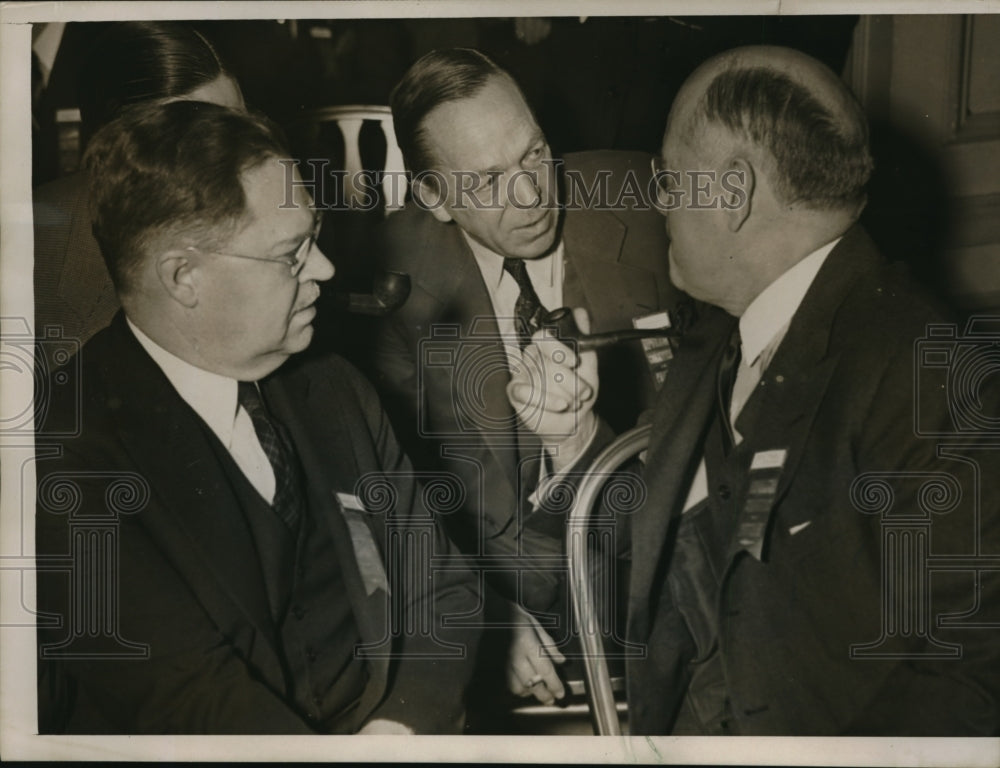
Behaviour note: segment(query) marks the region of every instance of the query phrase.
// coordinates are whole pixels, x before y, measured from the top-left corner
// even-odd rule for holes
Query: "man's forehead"
[[[291,159],[271,157],[261,163],[246,170],[240,177],[247,203],[247,213],[254,215],[271,211],[293,211],[300,208],[311,208],[313,200],[301,178],[296,165]]]
[[[244,172],[241,177],[246,203],[244,214],[239,223],[238,232],[242,232],[253,225],[266,226],[267,234],[276,238],[293,240],[311,225],[315,213],[312,207],[312,198],[302,183],[297,170],[287,159],[269,157],[266,161]]]
[[[531,138],[541,133],[532,113],[516,85],[507,77],[493,76],[472,96],[447,102],[438,106],[425,117],[422,127],[425,139],[433,157],[442,164],[456,169],[471,170],[486,169],[495,163],[500,164],[510,161],[502,155],[506,147],[500,145],[503,140],[515,141],[523,137]]]

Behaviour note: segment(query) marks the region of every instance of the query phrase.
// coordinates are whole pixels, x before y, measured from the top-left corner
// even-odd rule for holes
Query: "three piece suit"
[[[423,503],[422,491],[369,385],[349,364],[335,357],[289,363],[260,382],[262,396],[294,444],[306,483],[307,515],[298,534],[283,529],[281,521],[253,490],[215,435],[177,393],[119,315],[64,369],[63,396],[51,402],[39,423],[37,532],[41,664],[46,673],[40,693],[41,721],[56,730],[93,733],[350,733],[374,717],[404,722],[420,733],[457,731],[478,631],[441,625],[444,615],[474,613],[479,600],[471,575],[448,555],[453,551]]]
[[[996,735],[1000,725],[1000,572],[987,562],[1000,552],[1000,453],[985,433],[963,427],[954,417],[963,395],[940,376],[958,364],[959,334],[929,337],[929,324],[947,320],[896,265],[887,265],[861,228],[853,227],[830,253],[791,321],[787,333],[733,426],[745,439],[727,454],[721,445],[715,382],[723,351],[737,320],[718,309],[704,312],[684,338],[656,406],[646,467],[647,501],[633,519],[628,639],[646,646],[646,658],[629,661],[628,686],[631,732],[766,735]],[[708,469],[708,502],[681,514],[693,475],[703,455]],[[995,378],[977,381],[977,397],[964,405],[982,414],[997,414],[1000,403]],[[938,357],[921,355],[930,342]]]

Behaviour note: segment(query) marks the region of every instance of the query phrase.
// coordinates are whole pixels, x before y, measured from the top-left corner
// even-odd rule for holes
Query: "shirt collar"
[[[161,347],[142,332],[130,319],[126,318],[129,327],[141,345],[163,372],[182,398],[202,419],[216,435],[227,449],[231,448],[234,423],[238,405],[236,380],[197,367],[183,360]]]
[[[504,274],[503,266],[504,258],[495,252],[475,240],[462,229],[462,234],[469,246],[476,261],[487,287],[491,293],[498,289]],[[554,285],[556,277],[556,259],[562,257],[563,249],[563,244],[561,240],[556,248],[543,257],[531,259],[525,259],[526,270],[534,285]]]
[[[747,365],[753,366],[761,354],[788,325],[825,260],[841,238],[838,237],[809,254],[777,278],[754,299],[741,316],[739,323],[742,346],[742,356]]]

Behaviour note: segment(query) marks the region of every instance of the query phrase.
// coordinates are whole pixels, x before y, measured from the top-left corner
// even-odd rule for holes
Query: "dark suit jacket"
[[[741,548],[730,526],[720,544],[723,557],[716,573],[718,645],[737,733],[782,735],[963,735],[996,733],[1000,722],[1000,635],[997,630],[1000,572],[981,571],[978,585],[971,572],[916,569],[914,581],[903,583],[897,569],[916,566],[892,561],[893,547],[910,546],[894,524],[932,525],[922,555],[969,555],[1000,552],[999,450],[950,450],[971,459],[953,461],[937,454],[945,444],[967,442],[976,435],[965,431],[952,439],[917,435],[914,419],[952,433],[947,391],[928,378],[940,375],[942,366],[915,365],[918,342],[927,334],[927,322],[942,320],[900,269],[886,265],[860,227],[854,227],[832,251],[804,299],[759,386],[742,411],[736,426],[747,442],[746,462],[763,450],[786,449],[787,456],[771,506],[760,560]],[[657,403],[645,476],[649,499],[633,520],[628,637],[647,646],[647,658],[631,662],[627,677],[632,734],[670,733],[688,684],[696,647],[683,616],[693,615],[692,594],[673,594],[664,574],[683,565],[674,548],[680,512],[701,452],[702,438],[714,409],[716,373],[723,348],[737,320],[720,311],[703,313],[682,344]],[[962,492],[939,485],[936,500],[924,485],[931,476],[922,473],[950,473]],[[996,377],[981,388],[981,414],[997,413]],[[720,534],[698,515],[697,534],[705,543]],[[943,642],[961,646],[960,657],[933,658]],[[733,493],[742,510],[748,488],[712,488],[710,494]],[[960,614],[953,626],[937,625],[941,612]],[[863,473],[888,473],[878,485]],[[923,589],[902,599],[894,589]],[[911,533],[915,553],[921,536]]]
[[[472,253],[457,224],[441,224],[428,213],[412,205],[385,221],[380,250],[382,267],[410,273],[413,288],[407,303],[383,323],[374,356],[375,380],[398,433],[416,462],[451,472],[460,478],[468,494],[459,519],[452,515],[453,533],[466,551],[508,556],[519,550],[538,556],[561,554],[564,516],[541,510],[523,521],[527,530],[518,540],[524,498],[537,479],[538,465],[528,460],[518,468],[518,456],[530,456],[530,447],[518,449],[514,415],[504,390],[510,378],[489,295]],[[576,201],[563,212],[561,234],[565,249],[564,304],[588,308],[594,332],[631,327],[631,318],[673,307],[678,294],[668,280],[664,221],[656,210],[627,197],[622,207],[611,210],[630,173],[640,196],[645,199],[650,175],[648,154],[594,151],[566,157],[565,167],[577,181],[568,198],[564,180],[561,201]],[[652,404],[654,385],[638,342],[629,346],[604,350],[599,357],[600,392],[595,411],[616,431],[633,426],[639,412]],[[550,570],[542,581],[525,588],[525,605],[542,611],[554,600],[555,576]],[[596,189],[600,174],[612,173],[603,202],[598,198],[585,208],[580,179],[588,189]]]
[[[39,462],[38,553],[40,558],[39,603],[44,616],[61,617],[59,627],[40,621],[42,645],[73,639],[75,644],[52,651],[59,673],[76,681],[80,702],[68,727],[86,732],[153,733],[311,733],[315,727],[292,708],[259,559],[236,495],[211,441],[217,440],[144,351],[119,315],[110,327],[96,336],[64,371],[71,376],[67,388],[81,395],[56,400],[39,431],[38,456],[62,454]],[[350,731],[372,717],[388,717],[412,725],[419,732],[454,732],[461,716],[463,690],[470,673],[477,632],[440,626],[442,615],[475,611],[479,598],[467,570],[435,572],[433,579],[392,580],[417,565],[406,552],[389,555],[387,525],[405,536],[429,529],[435,556],[449,553],[449,545],[422,504],[422,494],[369,385],[349,364],[335,357],[296,365],[294,360],[261,383],[272,410],[290,432],[307,479],[310,513],[328,526],[362,643],[382,644],[368,660],[370,676],[358,707],[346,715]],[[104,608],[88,589],[105,624],[115,624],[119,640],[149,645],[148,658],[137,658],[115,638],[86,638],[70,624],[88,622],[71,590],[85,579],[104,579],[118,593],[118,607]],[[465,645],[464,654],[436,660],[389,656],[442,652],[425,632],[384,643],[391,606],[411,617],[418,610],[433,610],[433,632],[442,640]],[[369,533],[347,520],[335,501],[336,492],[358,494],[357,480],[368,473],[384,473],[390,488],[379,507],[362,516]],[[70,531],[110,525],[118,557],[99,562],[97,541],[73,539]],[[383,586],[371,585],[380,560],[393,593],[392,606]],[[80,654],[121,649],[125,658],[80,658]],[[137,487],[131,499],[125,489],[107,490],[117,477]],[[75,496],[77,503],[60,507],[60,489]],[[76,570],[71,581],[64,570],[70,561]]]

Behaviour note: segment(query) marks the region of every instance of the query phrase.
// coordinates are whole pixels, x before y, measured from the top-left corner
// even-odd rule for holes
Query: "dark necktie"
[[[520,292],[515,305],[515,320],[520,345],[522,349],[529,343],[532,335],[542,327],[542,322],[547,311],[540,301],[530,281],[523,259],[511,258],[505,258],[503,267],[514,279],[520,288]]]
[[[291,442],[281,424],[271,416],[262,399],[255,383],[240,381],[238,385],[238,402],[247,412],[251,419],[258,439],[273,469],[275,477],[275,491],[272,507],[290,529],[296,530],[301,519],[304,506],[301,475]]]
[[[741,354],[741,341],[739,328],[737,324],[723,353],[719,368],[717,384],[717,398],[721,421],[723,425],[724,445],[726,453],[731,450],[735,442],[734,428],[730,418],[730,408],[733,388],[735,381]]]

